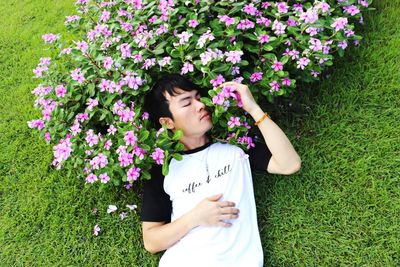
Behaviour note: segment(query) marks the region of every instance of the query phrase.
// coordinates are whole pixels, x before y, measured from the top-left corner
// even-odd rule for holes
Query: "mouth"
[[[200,120],[207,119],[211,118],[209,117],[211,116],[207,113],[205,114],[202,116],[201,116]]]

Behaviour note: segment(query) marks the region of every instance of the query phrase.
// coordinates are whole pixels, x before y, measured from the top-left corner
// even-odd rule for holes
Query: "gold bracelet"
[[[269,114],[265,112],[264,114],[259,120],[254,123],[254,125],[258,126],[261,122],[265,120],[268,116],[269,119],[271,117],[268,115]]]

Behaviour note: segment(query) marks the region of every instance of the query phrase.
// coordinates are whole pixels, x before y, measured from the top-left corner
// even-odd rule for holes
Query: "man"
[[[152,253],[166,250],[160,261],[159,266],[205,266],[209,267],[234,266],[263,266],[263,253],[258,229],[251,171],[248,156],[239,148],[229,144],[213,143],[206,133],[213,127],[210,116],[204,104],[199,101],[202,91],[189,80],[180,75],[173,74],[166,76],[157,83],[145,98],[145,109],[149,112],[151,120],[159,126],[164,123],[171,132],[181,128],[183,135],[180,141],[186,147],[181,161],[171,160],[168,175],[163,178],[160,168],[153,168],[151,180],[145,183],[141,218],[143,222],[142,227],[145,249]],[[250,159],[254,166],[259,165],[270,173],[288,175],[300,170],[300,159],[289,140],[279,127],[266,115],[255,101],[247,86],[233,82],[223,84],[234,87],[239,94],[243,103],[243,109],[251,115],[258,125],[266,144],[263,149],[249,151]]]

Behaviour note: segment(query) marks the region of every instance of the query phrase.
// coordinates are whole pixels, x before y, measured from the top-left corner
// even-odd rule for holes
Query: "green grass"
[[[292,176],[257,175],[255,179],[259,223],[267,266],[400,266],[400,37],[400,0],[376,0],[373,5],[378,9],[366,17],[363,32],[365,39],[361,48],[350,50],[346,58],[338,60],[327,78],[317,85],[300,87],[291,109],[275,107],[282,115],[279,123],[296,147],[303,160],[302,172]],[[123,205],[139,202],[132,191],[98,193],[95,189],[85,188],[81,182],[63,172],[57,172],[49,167],[52,157],[51,148],[38,138],[37,132],[28,129],[26,122],[39,116],[32,106],[34,98],[30,93],[36,84],[31,71],[45,53],[40,36],[45,32],[64,32],[63,17],[73,13],[73,1],[28,1],[2,0],[0,7],[0,196],[0,266],[156,266],[158,258],[147,253],[142,246],[140,223],[135,214],[122,221],[117,216],[106,215],[107,204]],[[100,237],[92,237],[92,227],[98,223],[102,229]],[[100,210],[96,216],[90,212],[95,206]]]

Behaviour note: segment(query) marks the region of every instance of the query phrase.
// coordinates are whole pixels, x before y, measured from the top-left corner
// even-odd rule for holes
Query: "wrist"
[[[188,231],[189,231],[194,228],[198,226],[198,220],[197,220],[195,215],[193,211],[193,210],[189,212],[185,215],[185,225]]]
[[[264,111],[257,105],[256,107],[252,109],[249,113],[252,117],[254,121],[258,121],[264,114]]]

